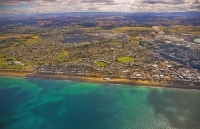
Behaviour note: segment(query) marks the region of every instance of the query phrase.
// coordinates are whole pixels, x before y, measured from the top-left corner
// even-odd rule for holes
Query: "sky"
[[[195,11],[200,11],[200,0],[0,0],[0,15],[4,14],[8,14],[35,13],[48,13],[67,12],[174,12]]]

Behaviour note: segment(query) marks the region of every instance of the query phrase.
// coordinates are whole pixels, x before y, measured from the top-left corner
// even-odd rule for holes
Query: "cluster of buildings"
[[[53,74],[58,74],[76,76],[84,76],[108,78],[121,78],[133,80],[156,81],[169,84],[176,84],[199,85],[200,79],[200,72],[191,65],[193,64],[199,64],[200,59],[198,55],[199,49],[199,45],[193,43],[189,43],[184,40],[178,41],[177,38],[166,36],[163,31],[161,31],[156,27],[153,28],[160,33],[155,38],[143,37],[143,41],[137,42],[131,40],[128,34],[124,33],[115,33],[109,30],[107,31],[87,31],[85,39],[83,36],[81,43],[61,43],[66,38],[73,38],[70,40],[77,40],[76,37],[82,34],[74,34],[66,35],[70,30],[66,32],[57,28],[39,29],[42,33],[38,43],[29,45],[25,47],[8,48],[1,51],[2,54],[16,57],[16,65],[26,66],[28,65],[32,66],[32,70],[38,73]],[[67,51],[68,55],[62,59],[55,59],[56,55],[63,50]],[[124,62],[119,62],[117,59],[121,57],[125,57],[127,56],[131,57],[135,60]],[[105,66],[99,66],[96,62],[101,61],[105,62]],[[26,27],[24,29],[35,31],[34,28]],[[93,40],[89,43],[88,38]],[[37,24],[44,24],[42,22]],[[195,51],[188,51],[193,50]]]

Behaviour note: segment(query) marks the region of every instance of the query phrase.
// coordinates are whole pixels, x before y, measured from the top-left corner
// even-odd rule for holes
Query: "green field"
[[[114,41],[110,43],[113,44],[116,46],[121,46],[122,43],[118,41]]]
[[[134,58],[129,56],[124,56],[126,57],[121,57],[117,59],[118,62],[122,62],[123,63],[134,61]]]
[[[102,61],[97,61],[96,64],[100,67],[104,67],[108,64],[106,62]]]
[[[0,69],[4,68],[7,64],[6,60],[7,60],[6,56],[2,55],[0,55]]]
[[[162,27],[158,27],[166,33],[171,34],[178,34],[185,33],[189,34],[200,35],[200,27],[198,26],[168,26],[170,27],[160,26]]]
[[[24,67],[26,66],[15,65],[6,63],[9,61],[13,61],[13,59],[14,58],[10,57],[0,54],[0,69],[12,69],[17,70],[26,68]]]
[[[29,38],[23,43],[26,44],[33,44],[38,42],[39,40],[39,36],[33,36]]]
[[[173,27],[169,27],[161,26],[163,27],[158,27],[166,33],[174,34],[178,34],[182,33],[181,29],[180,31],[179,28]]]
[[[123,33],[127,31],[127,30],[138,31],[153,31],[153,28],[151,27],[121,27],[119,28],[114,28],[113,31],[119,33]]]
[[[59,53],[58,53],[55,58],[56,60],[60,60],[64,58],[68,55],[68,52],[64,51],[63,51]]]
[[[25,46],[25,45],[37,43],[39,40],[39,36],[32,34],[7,34],[3,35],[0,35],[0,40],[1,44],[0,47],[3,48],[14,47],[21,46]]]
[[[3,68],[8,69],[23,69],[24,67],[25,66],[13,65],[8,65]]]

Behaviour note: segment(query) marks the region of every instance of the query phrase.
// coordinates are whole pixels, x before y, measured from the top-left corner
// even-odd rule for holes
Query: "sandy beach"
[[[103,78],[97,77],[87,77],[69,76],[65,75],[49,74],[40,74],[36,73],[20,72],[14,72],[0,71],[0,76],[4,76],[21,77],[38,78],[48,79],[59,80],[66,80],[82,82],[100,83],[104,83],[119,84],[125,85],[138,86],[144,86],[155,87],[172,88],[190,89],[196,89],[200,90],[200,86],[184,85],[179,85],[163,84],[158,82],[150,81],[131,80],[125,79],[114,79],[104,80]]]
[[[4,71],[0,71],[0,76],[7,76],[20,77],[25,77],[31,74],[32,74],[34,73],[22,72],[18,72]]]

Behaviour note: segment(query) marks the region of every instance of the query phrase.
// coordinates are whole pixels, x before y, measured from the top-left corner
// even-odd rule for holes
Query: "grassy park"
[[[39,38],[39,36],[32,36],[28,38],[26,39],[28,40],[25,40],[24,44],[33,44],[38,42]]]
[[[25,66],[15,65],[8,65],[3,68],[8,69],[23,69],[24,67]]]
[[[108,64],[106,62],[102,61],[97,61],[96,64],[100,67],[104,67]]]
[[[13,58],[11,57],[6,56],[1,54],[0,57],[0,69],[12,69],[17,70],[25,68],[25,66],[17,65],[13,64],[9,64],[8,61],[13,61]]]
[[[67,56],[68,54],[68,52],[64,51],[62,51],[56,55],[55,59],[57,60],[61,60]]]
[[[122,43],[118,41],[114,41],[110,43],[116,46],[121,46],[122,44]]]
[[[120,57],[116,60],[119,62],[125,63],[128,62],[134,61],[134,58],[129,56],[123,56],[125,57]]]
[[[4,55],[0,55],[0,69],[5,67],[7,65],[5,56]]]

